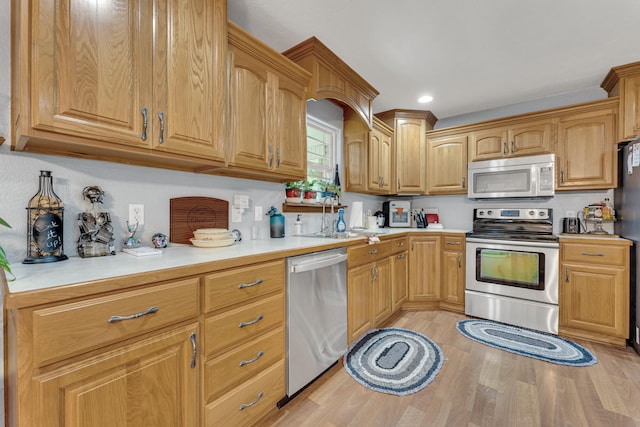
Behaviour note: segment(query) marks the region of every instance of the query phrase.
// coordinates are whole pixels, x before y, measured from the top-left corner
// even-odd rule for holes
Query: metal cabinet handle
[[[263,396],[264,394],[261,390],[257,396],[255,400],[249,403],[243,404],[240,406],[239,410],[241,411],[258,403],[258,402]]]
[[[381,176],[380,179],[380,186],[381,188],[384,187],[384,176]]]
[[[240,368],[241,367],[254,362],[264,355],[264,353],[265,352],[261,351],[257,353],[257,355],[253,358],[248,360],[244,360],[239,363]]]
[[[147,130],[148,124],[147,107],[142,107],[141,111],[143,118],[143,128],[141,136],[141,140],[146,141],[147,139]]]
[[[512,154],[516,152],[515,147],[514,141],[511,141],[510,144],[511,148],[511,152]]]
[[[415,250],[414,249],[414,240],[411,240],[411,251]]]
[[[238,289],[242,289],[244,288],[256,286],[262,283],[264,279],[260,278],[255,281],[251,283],[243,283],[238,286]]]
[[[462,188],[466,188],[465,185],[466,185],[465,181],[465,177],[463,175],[462,180]]]
[[[506,155],[507,153],[507,143],[505,140],[503,143],[503,155]]]
[[[461,256],[459,253],[458,258],[458,268],[461,268]]]
[[[450,245],[458,245],[458,246],[462,243],[458,242],[446,241],[445,244]]]
[[[561,173],[561,183],[564,184],[565,182],[565,174],[563,170],[559,173]]]
[[[370,250],[369,253],[371,255],[377,254],[378,253],[378,249],[372,249],[374,250]]]
[[[191,340],[193,350],[193,354],[190,366],[192,369],[196,367],[197,354],[196,335],[195,333],[191,333],[190,338],[190,342]]]
[[[270,144],[268,147],[269,158],[268,159],[268,167],[271,168],[273,163],[273,156],[274,156],[272,147]]]
[[[259,314],[256,319],[246,322],[242,322],[239,324],[239,328],[243,328],[243,327],[255,324],[264,318],[265,317],[261,314]]]
[[[276,168],[278,168],[280,167],[281,157],[280,151],[280,147],[277,147],[276,150]]]
[[[405,246],[405,242],[403,241],[397,243],[397,247],[401,247]]]
[[[406,256],[406,254],[404,253],[400,254],[397,257],[397,259],[404,259]]]
[[[160,120],[160,134],[158,140],[158,141],[161,145],[164,141],[165,119],[164,113],[159,111],[158,116]]]
[[[378,276],[378,269],[376,265],[374,263],[371,267],[371,282],[375,282],[377,280]]]
[[[581,252],[581,255],[586,256],[592,256],[603,257],[606,256],[602,253],[600,253],[594,254],[596,253]]]
[[[565,283],[569,283],[569,268],[567,267],[565,267]]]
[[[399,190],[401,186],[400,184],[400,180],[398,177],[397,182],[397,186]]]
[[[149,308],[146,311],[129,315],[121,316],[117,315],[111,316],[108,320],[109,323],[115,323],[120,321],[134,319],[154,313],[155,313],[160,310],[158,309],[160,308],[154,306]]]

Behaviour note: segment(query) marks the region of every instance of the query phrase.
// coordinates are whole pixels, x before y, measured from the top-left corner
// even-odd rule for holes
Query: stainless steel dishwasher
[[[321,374],[341,357],[347,349],[347,319],[346,248],[339,248],[288,258],[287,263],[287,396],[289,398]]]

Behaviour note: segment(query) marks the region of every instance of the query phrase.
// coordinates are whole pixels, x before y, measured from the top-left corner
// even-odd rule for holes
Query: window
[[[307,179],[316,179],[323,182],[333,182],[336,162],[336,143],[339,130],[312,117],[307,116]]]

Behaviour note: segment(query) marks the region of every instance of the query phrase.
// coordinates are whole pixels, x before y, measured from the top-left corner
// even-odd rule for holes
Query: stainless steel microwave
[[[517,198],[548,198],[554,196],[555,184],[555,154],[542,155],[473,162],[468,163],[468,197],[474,199]]]

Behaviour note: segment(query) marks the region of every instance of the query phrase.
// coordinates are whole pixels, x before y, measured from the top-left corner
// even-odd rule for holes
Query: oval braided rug
[[[553,335],[529,329],[486,320],[462,320],[457,322],[456,328],[463,336],[489,346],[526,356],[553,363],[574,366],[589,366],[597,363],[596,357],[587,349],[569,340]]]
[[[394,395],[405,395],[417,392],[428,385],[435,377],[441,368],[443,361],[442,351],[435,343],[425,336],[414,331],[398,328],[385,328],[370,331],[359,340],[351,345],[344,358],[344,365],[347,372],[359,383],[373,390]]]

